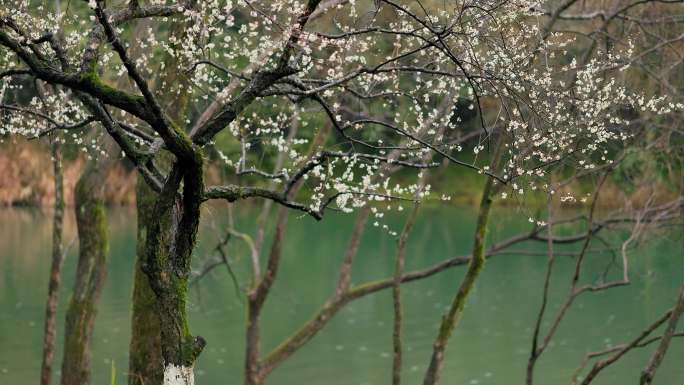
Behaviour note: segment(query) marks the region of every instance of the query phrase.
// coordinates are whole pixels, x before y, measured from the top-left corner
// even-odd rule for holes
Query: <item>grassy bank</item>
[[[50,154],[44,144],[18,139],[0,144],[0,168],[6,175],[0,182],[0,206],[52,206],[54,189]],[[443,167],[432,171],[430,181],[434,193],[426,200],[425,205],[449,204],[460,205],[476,205],[479,200],[484,180],[483,176],[475,172],[456,167]],[[605,208],[621,207],[625,205],[640,206],[655,194],[655,201],[664,201],[676,195],[674,189],[665,181],[658,183],[632,184],[628,186],[615,178],[609,178],[604,186],[603,191],[599,198],[599,206]],[[106,203],[112,205],[134,206],[135,202],[135,188],[136,179],[135,169],[121,161],[113,170],[109,176],[106,193]],[[85,164],[85,156],[77,153],[65,155],[64,170],[65,198],[68,205],[72,205],[74,187]],[[541,192],[527,192],[523,195],[509,193],[507,199],[497,199],[497,205],[514,206],[540,207],[546,205],[546,196]],[[585,197],[593,191],[596,180],[584,180],[567,185],[559,194],[572,193],[578,200],[565,202],[564,207],[582,206],[581,198]],[[215,168],[207,171],[208,177],[207,183],[219,183],[226,171]],[[409,175],[397,175],[391,178],[396,183],[401,183]],[[448,201],[442,200],[442,192],[448,192]]]

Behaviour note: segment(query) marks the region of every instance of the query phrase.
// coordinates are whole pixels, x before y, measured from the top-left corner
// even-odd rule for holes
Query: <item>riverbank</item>
[[[0,145],[0,168],[7,177],[0,179],[0,206],[23,206],[48,208],[52,206],[54,198],[53,170],[49,151],[44,143],[27,141],[22,139],[12,139]],[[444,201],[441,194],[435,194],[425,202],[428,204],[478,205],[480,198],[483,176],[473,172],[464,172],[450,168],[442,168],[433,172],[431,182],[433,191],[450,191],[448,200]],[[655,201],[667,201],[676,195],[665,186],[654,186],[650,184],[627,190],[609,178],[604,186],[598,202],[599,207],[608,209],[627,206],[640,207],[655,194]],[[119,162],[110,173],[105,191],[105,200],[108,205],[117,206],[135,206],[136,173],[132,166]],[[65,202],[67,206],[72,206],[74,187],[86,163],[82,155],[66,153],[63,165],[64,175]],[[522,196],[512,194],[505,200],[498,199],[497,204],[504,206],[518,206],[537,207],[546,205],[546,197],[541,193],[527,193]],[[581,198],[592,192],[592,184],[584,182],[567,185],[559,194],[563,196],[572,193],[578,200],[564,202],[563,207],[575,207],[584,205]],[[216,166],[206,174],[210,183],[218,183],[220,171]]]
[[[33,206],[37,207],[52,206],[54,199],[54,182],[51,155],[45,143],[31,142],[20,139],[12,139],[0,145],[0,169],[3,173],[4,178],[0,179],[0,206]],[[135,174],[122,163],[116,165],[109,176],[107,185],[113,187],[105,189],[105,200],[111,205],[135,205]],[[79,154],[74,155],[66,154],[63,164],[65,201],[68,206],[73,205],[73,197],[74,187],[86,163],[83,156]]]

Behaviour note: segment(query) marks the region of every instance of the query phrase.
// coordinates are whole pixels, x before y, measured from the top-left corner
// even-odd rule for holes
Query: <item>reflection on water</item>
[[[534,318],[537,312],[544,269],[544,256],[500,256],[489,261],[448,351],[443,384],[509,385],[523,382]],[[585,353],[621,343],[643,329],[672,304],[684,274],[681,251],[676,243],[663,237],[632,254],[632,286],[580,297],[537,367],[537,384],[565,384]],[[39,383],[44,297],[47,290],[51,226],[50,213],[27,209],[1,209],[0,216],[0,384]],[[391,294],[387,291],[350,303],[318,336],[271,375],[269,385],[373,385],[389,383],[391,363]],[[351,215],[330,216],[320,223],[296,215],[290,222],[281,271],[264,313],[262,351],[270,350],[308,319],[334,288],[338,265],[354,219]],[[208,345],[197,365],[197,384],[240,384],[243,361],[245,308],[225,270],[217,269],[191,290],[191,330],[207,339]],[[95,385],[108,383],[112,364],[116,366],[118,384],[125,383],[133,261],[135,245],[135,212],[127,209],[110,209],[111,264],[95,330],[93,368]],[[462,268],[404,287],[405,307],[405,384],[419,383],[427,363],[439,318],[451,299],[462,273]],[[436,210],[425,209],[409,241],[407,269],[419,268],[468,251],[475,215],[468,207]],[[369,228],[359,252],[352,282],[359,283],[392,275],[395,240],[378,228]],[[637,351],[604,372],[597,384],[613,385],[635,383],[650,351]],[[221,234],[222,209],[206,211],[196,260],[202,260]],[[657,377],[661,384],[681,383],[684,368],[676,362],[684,352],[684,341],[675,341]],[[559,258],[551,289],[552,311],[565,296],[573,261]],[[63,313],[74,278],[76,243],[66,260],[61,296],[58,330],[63,331]],[[241,285],[248,283],[247,249],[236,240],[228,249]],[[498,239],[527,229],[528,221],[512,219],[497,222],[490,234]],[[244,212],[236,222],[243,231],[253,228],[253,212]],[[72,240],[75,230],[72,217],[67,219],[65,240]],[[401,229],[400,217],[385,218],[391,229]],[[590,259],[587,271],[597,270],[606,260]],[[543,250],[544,244],[524,248]],[[496,218],[516,217],[512,212]]]

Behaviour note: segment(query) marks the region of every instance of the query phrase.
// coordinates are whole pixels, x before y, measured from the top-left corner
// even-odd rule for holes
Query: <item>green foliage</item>
[[[624,158],[617,166],[612,176],[613,181],[624,190],[629,193],[634,192],[638,185],[644,182],[663,183],[667,183],[667,163],[668,159],[661,154],[641,148],[635,147],[628,149],[625,153]]]

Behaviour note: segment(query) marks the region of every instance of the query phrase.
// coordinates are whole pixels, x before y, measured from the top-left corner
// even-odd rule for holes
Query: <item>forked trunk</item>
[[[195,244],[203,189],[202,174],[202,157],[197,153],[193,164],[185,165],[177,162],[173,165],[162,191],[155,200],[152,220],[146,230],[145,259],[142,268],[155,295],[155,309],[159,317],[161,341],[161,351],[164,365],[163,384],[184,385],[193,384],[193,368],[195,360],[205,346],[204,338],[190,335],[186,308],[188,284],[191,268],[191,254]],[[178,191],[182,189],[183,194],[179,196]]]

